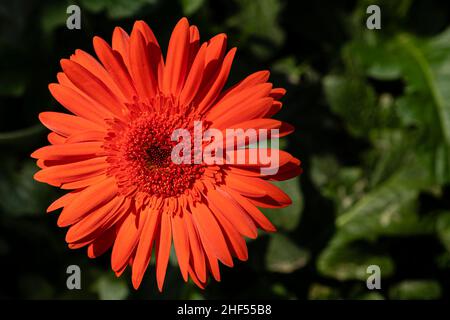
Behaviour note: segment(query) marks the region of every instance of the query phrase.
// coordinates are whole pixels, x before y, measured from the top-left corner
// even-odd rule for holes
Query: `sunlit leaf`
[[[337,279],[342,281],[347,280],[366,280],[370,274],[367,273],[367,267],[371,265],[378,265],[382,271],[381,274],[382,277],[388,277],[392,275],[394,271],[394,263],[391,257],[385,254],[380,254],[375,251],[377,250],[372,250],[362,243],[341,243],[339,238],[335,238],[328,246],[326,250],[322,252],[317,262],[317,266],[319,270],[323,275]]]
[[[267,270],[274,272],[285,273],[290,273],[304,266],[308,262],[309,258],[309,253],[305,250],[299,247],[287,237],[281,234],[272,234],[271,237],[266,255],[266,264]]]
[[[158,0],[137,0],[133,1],[123,0],[94,0],[96,1],[88,0],[81,0],[81,10],[86,9],[90,11],[95,13],[106,10],[107,13],[110,18],[116,19],[128,17],[135,15],[140,9],[146,5],[155,5]]]
[[[123,300],[128,296],[129,292],[125,279],[121,278],[117,278],[114,276],[109,274],[105,274],[98,279],[94,285],[94,287],[97,291],[100,299],[103,300]]]
[[[313,300],[332,300],[341,298],[339,291],[335,288],[317,283],[313,283],[309,289],[308,295],[308,299]]]
[[[389,289],[389,299],[408,300],[427,300],[440,299],[442,291],[441,287],[439,283],[433,280],[407,280],[397,284]]]
[[[236,15],[231,17],[228,22],[230,26],[240,29],[241,42],[247,42],[250,38],[253,40],[250,47],[254,54],[260,57],[265,58],[273,54],[273,46],[280,46],[284,41],[284,33],[278,22],[278,16],[282,8],[281,2],[278,0],[262,0],[258,1],[248,0],[241,0],[236,1],[240,9],[238,11]]]
[[[183,12],[186,16],[189,16],[193,14],[198,10],[201,8],[205,1],[206,0],[180,0],[182,6]]]

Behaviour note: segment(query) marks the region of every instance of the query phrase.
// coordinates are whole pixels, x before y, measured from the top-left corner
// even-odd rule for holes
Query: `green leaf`
[[[450,212],[443,212],[438,216],[436,224],[436,228],[438,236],[440,240],[447,250],[448,251],[450,252]]]
[[[97,13],[101,11],[106,11],[109,17],[113,19],[117,19],[129,17],[136,15],[145,5],[155,5],[158,0],[136,0],[132,1],[126,0],[81,0],[81,10],[86,9],[92,12]]]
[[[277,186],[287,194],[291,199],[293,203],[289,206],[284,208],[278,209],[273,209],[263,208],[262,210],[263,212],[277,228],[283,229],[289,231],[293,230],[297,227],[301,217],[301,213],[303,209],[303,201],[299,183],[299,178],[297,177],[292,179],[284,181],[278,182],[273,182],[273,184]]]
[[[129,293],[128,287],[126,281],[122,278],[117,278],[109,273],[100,276],[94,285],[94,288],[97,292],[101,300],[121,300],[126,299]]]
[[[44,33],[48,33],[53,31],[57,27],[65,25],[68,17],[67,11],[67,7],[72,4],[67,1],[60,1],[55,3],[49,3],[43,6],[41,18],[41,25]]]
[[[278,298],[287,299],[296,299],[295,295],[290,292],[283,284],[279,283],[275,283],[272,287],[272,291]]]
[[[2,71],[2,74],[0,76],[0,96],[8,96],[19,97],[23,95],[25,91],[26,87],[26,75],[19,71],[14,72],[7,70],[9,71]]]
[[[180,0],[182,6],[183,12],[184,15],[189,16],[193,15],[195,13],[201,8],[205,1],[206,0]]]
[[[300,83],[301,77],[304,73],[311,72],[310,67],[306,65],[299,64],[294,56],[289,56],[275,62],[272,68],[273,71],[281,73],[285,75],[290,83],[294,85],[298,85]]]
[[[362,169],[357,167],[341,167],[335,158],[330,155],[326,155],[322,156],[316,156],[311,159],[311,167],[309,171],[313,182],[323,195],[333,200],[336,206],[338,214],[350,208],[362,195],[362,193],[366,187],[367,183],[366,179],[364,179]]]
[[[432,300],[441,298],[442,290],[440,284],[436,281],[432,280],[407,280],[397,284],[389,289],[389,299],[406,300]]]
[[[348,210],[339,216],[336,223],[337,229],[334,236],[318,258],[317,267],[322,274],[341,280],[357,279],[362,280],[367,278],[366,269],[369,264],[379,265],[382,270],[382,276],[386,277],[392,275],[394,268],[394,264],[391,258],[383,253],[366,247],[381,235],[389,235],[393,236],[415,234],[428,234],[434,231],[434,219],[430,216],[420,218],[417,213],[416,206],[418,194],[423,182],[417,173],[421,171],[417,167],[409,166],[400,171],[365,195]]]
[[[361,76],[361,70],[368,76],[383,80],[402,80],[405,84],[404,93],[395,102],[396,112],[403,125],[403,129],[413,133],[412,136],[415,140],[417,153],[421,154],[422,162],[427,165],[429,172],[433,174],[436,183],[441,184],[450,182],[450,89],[450,34],[450,28],[436,36],[429,38],[419,38],[409,34],[401,33],[388,38],[379,37],[372,33],[365,33],[362,37],[346,47],[343,52],[349,67]],[[389,70],[378,72],[380,66]]]
[[[38,124],[27,128],[9,132],[0,132],[0,145],[11,145],[14,147],[18,145],[22,147],[31,145],[38,139],[45,130],[45,129],[42,125]]]
[[[370,128],[374,127],[377,109],[375,94],[372,88],[364,83],[361,79],[353,76],[338,76],[328,75],[323,80],[325,96],[333,111],[341,116],[344,120],[350,132],[356,136],[365,136]]]
[[[313,283],[309,289],[308,295],[308,299],[311,300],[330,300],[337,299],[341,298],[339,291],[335,288],[317,283]]]
[[[266,255],[266,264],[267,270],[272,272],[285,273],[291,273],[296,270],[305,266],[309,259],[309,253],[305,250],[300,248],[293,242],[288,238],[281,234],[272,234],[271,237]]]
[[[385,298],[383,295],[377,292],[366,292],[355,296],[354,299],[361,300],[384,300]]]
[[[322,252],[317,261],[317,268],[323,275],[334,278],[341,281],[350,280],[360,280],[365,281],[369,275],[367,272],[367,267],[371,265],[378,265],[382,271],[381,274],[382,277],[388,277],[392,275],[394,271],[394,263],[391,257],[387,255],[378,253],[364,245],[356,242],[351,243],[341,242],[341,238],[336,237],[328,245],[326,249]]]
[[[450,57],[448,57],[450,53],[450,47],[442,48],[439,44],[442,37],[447,38],[450,33],[450,29],[442,35],[424,44],[418,40],[408,35],[401,35],[396,38],[400,48],[403,48],[406,54],[416,66],[417,70],[412,68],[404,68],[403,71],[409,85],[409,91],[422,90],[432,99],[435,110],[438,116],[441,131],[446,144],[450,145],[450,94],[448,87],[450,84]],[[436,50],[447,50],[446,54],[442,56],[442,53],[434,52]]]
[[[416,203],[420,188],[426,184],[426,177],[420,177],[420,167],[415,167],[411,165],[398,172],[385,182],[363,197],[349,210],[338,217],[336,223],[348,239],[372,238],[382,234],[396,234],[427,233],[431,232],[433,223],[424,218],[424,220],[420,220],[415,209]]]
[[[37,169],[32,160],[26,161],[17,171],[14,159],[9,159],[1,163],[3,167],[4,171],[0,173],[0,206],[6,214],[15,216],[39,214],[46,211],[45,210],[48,205],[48,199],[53,197],[53,190],[48,186],[34,180],[33,176]]]
[[[235,0],[239,8],[236,15],[231,17],[228,21],[228,26],[239,29],[241,37],[240,42],[244,44],[251,38],[254,39],[254,38],[267,41],[268,40],[271,44],[264,44],[264,41],[252,41],[250,44],[250,48],[258,57],[265,58],[273,55],[274,46],[278,47],[282,45],[284,41],[284,34],[283,30],[278,23],[278,18],[280,11],[281,13],[282,6],[279,0],[261,0],[257,1],[249,0]]]
[[[396,53],[396,47],[389,42],[376,36],[373,32],[365,32],[361,38],[349,43],[344,47],[342,52],[344,60],[349,69],[353,71],[364,71],[366,75],[375,79],[384,81],[395,80],[401,78],[402,70],[398,63],[398,57]]]

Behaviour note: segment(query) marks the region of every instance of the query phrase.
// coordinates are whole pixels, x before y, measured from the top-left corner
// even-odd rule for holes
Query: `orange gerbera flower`
[[[226,34],[220,34],[200,45],[198,29],[183,18],[178,22],[171,36],[165,62],[156,38],[147,24],[141,21],[136,22],[130,36],[121,27],[114,30],[111,48],[102,38],[94,37],[93,44],[99,61],[84,51],[78,50],[68,59],[61,59],[62,72],[57,75],[58,83],[49,84],[50,93],[71,113],[43,112],[39,117],[42,123],[52,131],[48,136],[50,145],[39,149],[32,154],[41,170],[35,174],[35,179],[70,191],[48,207],[48,212],[63,208],[58,220],[59,227],[70,227],[65,238],[71,249],[87,246],[88,257],[95,258],[112,247],[111,266],[118,277],[131,265],[133,286],[138,289],[154,250],[158,288],[162,290],[172,242],[184,281],[190,277],[202,289],[210,274],[219,282],[220,278],[218,261],[233,267],[232,255],[244,261],[248,255],[244,237],[257,238],[257,228],[272,232],[275,228],[257,207],[283,207],[292,203],[287,195],[267,181],[288,179],[300,174],[300,161],[285,152],[280,151],[276,174],[264,175],[259,171],[265,164],[260,161],[235,164],[208,164],[204,161],[193,163],[177,163],[171,160],[171,151],[175,143],[171,136],[174,130],[182,128],[192,132],[196,121],[202,121],[208,128],[279,129],[278,137],[290,133],[293,127],[269,118],[281,108],[279,100],[286,91],[268,84],[269,71],[256,72],[227,90],[223,91],[235,53],[235,47],[226,53]]]

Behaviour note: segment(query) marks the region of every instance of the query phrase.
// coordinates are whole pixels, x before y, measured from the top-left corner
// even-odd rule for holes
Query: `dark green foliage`
[[[448,299],[450,294],[450,25],[450,5],[443,1],[299,1],[265,0],[261,1],[161,0],[76,0],[82,11],[82,30],[68,30],[65,26],[69,1],[18,0],[0,2],[0,272],[3,276],[0,298],[53,299],[120,299],[133,298],[156,299],[262,298],[305,299]],[[293,198],[293,205],[283,210],[263,210],[279,230],[276,234],[262,234],[257,240],[248,240],[249,262],[239,263],[232,269],[222,266],[222,283],[211,282],[205,291],[184,283],[176,266],[176,257],[172,254],[163,295],[157,292],[153,266],[149,269],[139,292],[132,289],[129,271],[117,280],[110,269],[109,252],[97,260],[90,260],[83,250],[69,250],[64,241],[65,231],[56,226],[57,213],[45,214],[45,208],[61,194],[55,189],[36,182],[31,178],[37,169],[28,154],[46,143],[45,130],[38,122],[37,113],[47,110],[62,110],[48,92],[47,85],[55,80],[60,58],[66,58],[77,48],[93,53],[91,38],[97,34],[109,41],[114,27],[121,26],[129,32],[135,19],[143,19],[152,27],[165,50],[173,26],[183,14],[199,27],[202,41],[219,32],[228,33],[229,47],[238,46],[238,51],[229,81],[229,86],[252,72],[268,68],[275,86],[287,88],[283,110],[275,117],[292,123],[297,130],[282,143],[284,148],[302,160],[304,174],[299,178],[277,184]],[[82,272],[82,291],[66,290],[66,267],[72,264],[80,265]],[[382,30],[366,30],[366,7],[374,2],[381,6]],[[367,265],[380,265],[382,290],[369,291],[366,286]]]

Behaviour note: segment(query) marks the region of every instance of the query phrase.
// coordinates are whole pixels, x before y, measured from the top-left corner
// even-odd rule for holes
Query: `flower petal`
[[[87,214],[98,207],[107,203],[117,195],[117,187],[113,178],[109,178],[95,185],[88,187],[79,193],[62,211],[58,219],[58,226],[65,227],[75,223],[85,216]]]
[[[158,88],[157,77],[154,73],[151,63],[150,53],[142,33],[134,28],[130,38],[130,72],[140,98],[142,99],[147,98],[148,101],[155,96]]]
[[[166,212],[162,214],[161,221],[161,227],[159,237],[156,244],[156,272],[157,284],[160,292],[162,292],[165,277],[170,254],[171,243],[172,239],[172,233],[169,213]]]
[[[79,64],[70,60],[62,59],[61,64],[64,72],[73,84],[93,100],[112,112],[117,117],[122,118],[123,106],[119,101],[120,100],[107,86],[104,82],[95,75]]]
[[[153,245],[156,237],[158,234],[158,229],[161,222],[161,214],[160,210],[154,210],[151,208],[147,208],[145,212],[145,222],[143,228],[136,251],[135,257],[133,262],[132,271],[132,282],[135,289],[139,287],[145,272],[147,268],[151,258]]]
[[[217,258],[223,263],[228,266],[233,266],[233,262],[226,243],[221,230],[217,222],[209,208],[205,204],[201,203],[197,203],[197,206],[191,209],[193,212],[193,220],[198,229],[201,240],[204,246],[208,246],[212,251]]]
[[[103,155],[102,147],[103,143],[101,142],[80,142],[82,143],[63,144],[46,146],[39,149],[32,153],[32,157],[37,159],[39,158],[49,160],[68,160],[72,159],[76,162],[76,159],[90,158]]]
[[[182,18],[175,27],[173,31],[169,42],[167,54],[166,63],[164,70],[163,83],[162,90],[167,94],[178,95],[182,88],[186,79],[189,55],[190,33],[188,20],[186,18]]]
[[[117,86],[121,91],[128,101],[132,101],[133,97],[137,95],[136,90],[133,84],[133,81],[123,60],[121,55],[117,52],[112,50],[110,46],[102,39],[98,37],[94,37],[93,44],[97,55],[104,66]]]
[[[188,274],[189,260],[190,255],[189,246],[189,240],[184,220],[184,216],[188,214],[187,212],[183,212],[181,216],[181,211],[171,216],[171,220],[173,233],[173,240],[179,266],[184,280],[187,281]]]
[[[39,171],[34,175],[34,179],[41,182],[45,182],[53,185],[58,186],[64,183],[76,181],[85,178],[87,178],[99,175],[105,172],[108,166],[106,161],[106,157],[97,157],[99,158],[94,158],[77,162],[62,165],[52,166]]]

